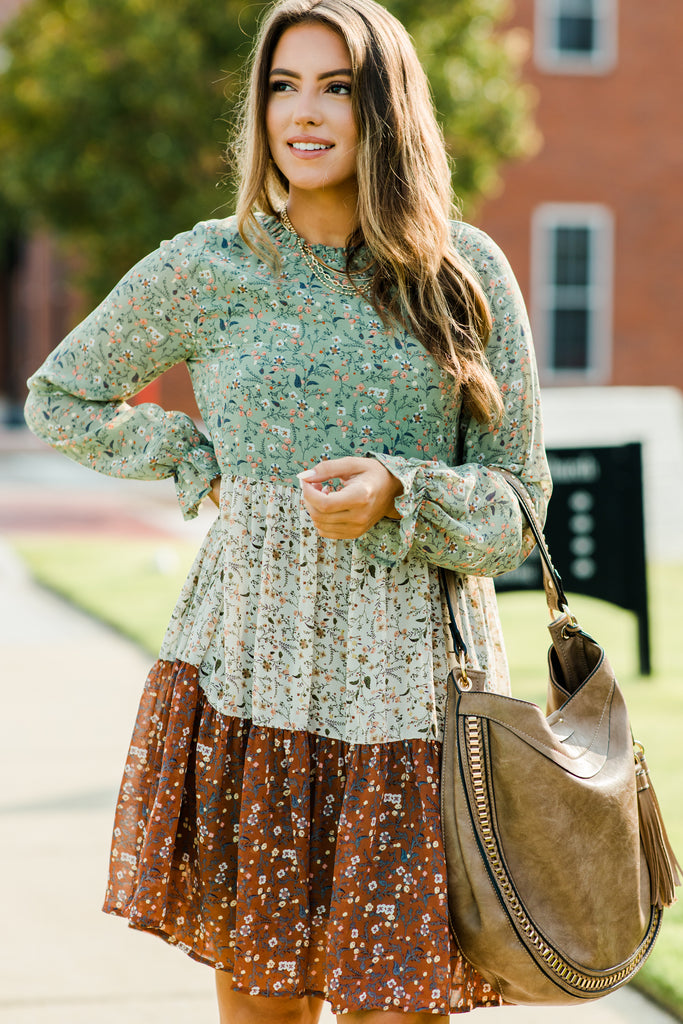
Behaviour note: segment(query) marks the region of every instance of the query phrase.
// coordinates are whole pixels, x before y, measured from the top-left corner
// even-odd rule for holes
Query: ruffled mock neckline
[[[263,226],[277,242],[299,252],[299,236],[287,228],[277,216],[262,214],[259,218]],[[333,266],[344,269],[346,261],[346,246],[335,247],[318,243],[313,244],[308,243],[309,247],[316,256]],[[366,248],[364,246],[360,251],[361,259]]]

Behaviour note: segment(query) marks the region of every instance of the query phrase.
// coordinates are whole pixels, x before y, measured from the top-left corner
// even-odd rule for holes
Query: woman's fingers
[[[316,490],[314,486],[304,481],[302,487],[305,504],[317,530],[322,536],[337,539],[358,537],[368,529],[372,522],[365,488],[358,488],[352,483],[340,490],[327,492]]]
[[[316,527],[323,526],[340,526],[346,524],[353,528],[360,526],[364,526],[368,524],[369,516],[362,508],[358,508],[354,513],[347,510],[342,510],[334,513],[320,514],[313,510],[311,516]]]
[[[359,537],[385,516],[399,518],[392,500],[402,491],[402,484],[380,464],[374,460],[349,460],[348,462],[358,461],[364,463],[363,472],[353,472],[346,484],[341,489],[334,491],[319,490],[319,481],[310,482],[302,479],[303,500],[317,531],[324,537],[339,539],[351,539]],[[337,475],[350,467],[337,467],[332,471]]]
[[[345,480],[368,470],[372,460],[351,456],[333,460],[323,460],[311,469],[298,474],[299,480],[303,482],[323,482],[335,479]]]
[[[299,474],[304,503],[318,532],[325,537],[337,539],[349,539],[359,537],[385,516],[399,518],[394,505],[394,500],[402,491],[402,483],[374,458],[345,457],[340,459],[323,461],[312,469]],[[340,489],[330,490],[324,484],[335,479],[343,481]]]
[[[305,481],[302,484],[302,491],[306,504],[321,513],[329,513],[352,509],[355,505],[363,504],[366,499],[364,495],[366,489],[357,487],[353,483],[335,491],[325,491]]]

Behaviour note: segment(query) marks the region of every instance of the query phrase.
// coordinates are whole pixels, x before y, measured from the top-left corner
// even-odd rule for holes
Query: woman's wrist
[[[387,508],[384,513],[384,517],[394,520],[402,518],[395,506],[395,500],[404,493],[402,482],[387,469],[393,488],[393,492],[388,501]]]
[[[220,502],[220,494],[221,476],[216,476],[211,482],[211,489],[206,496],[219,508]]]

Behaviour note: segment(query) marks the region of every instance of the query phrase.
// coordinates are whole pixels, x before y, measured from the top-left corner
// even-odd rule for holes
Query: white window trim
[[[560,13],[560,0],[535,0],[534,33],[534,57],[536,65],[542,71],[559,74],[593,75],[609,73],[615,67],[617,60],[617,52],[618,0],[594,0],[602,44],[591,54],[572,54],[559,50],[554,44],[552,34],[553,21]]]
[[[537,207],[532,214],[531,249],[531,318],[542,383],[560,385],[583,384],[606,384],[610,381],[612,368],[614,217],[608,207],[598,204],[566,203],[546,203]],[[549,248],[552,230],[565,226],[588,227],[594,231],[594,274],[589,290],[593,339],[589,339],[588,367],[584,370],[554,368],[550,364],[550,329],[548,314],[554,307],[555,283],[548,281],[548,270],[553,256]]]

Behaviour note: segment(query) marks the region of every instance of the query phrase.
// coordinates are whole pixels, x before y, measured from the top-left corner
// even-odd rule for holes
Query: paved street
[[[105,627],[33,585],[11,550],[12,535],[28,530],[100,531],[125,529],[153,539],[182,531],[184,536],[201,535],[211,514],[207,509],[202,523],[184,527],[173,504],[172,487],[111,481],[74,466],[18,433],[11,442],[0,437],[0,572],[0,656],[3,712],[0,724],[0,764],[3,786],[0,798],[3,926],[0,941],[0,1024],[213,1024],[217,1021],[210,971],[153,938],[129,931],[124,923],[101,914],[112,814],[120,773],[149,657]],[[672,1019],[628,989],[597,1003],[574,1009],[534,1010],[513,1007],[494,1012],[513,1024],[544,1024],[572,1019],[583,1024],[668,1024]],[[487,1011],[476,1011],[474,1021],[492,1020]]]

